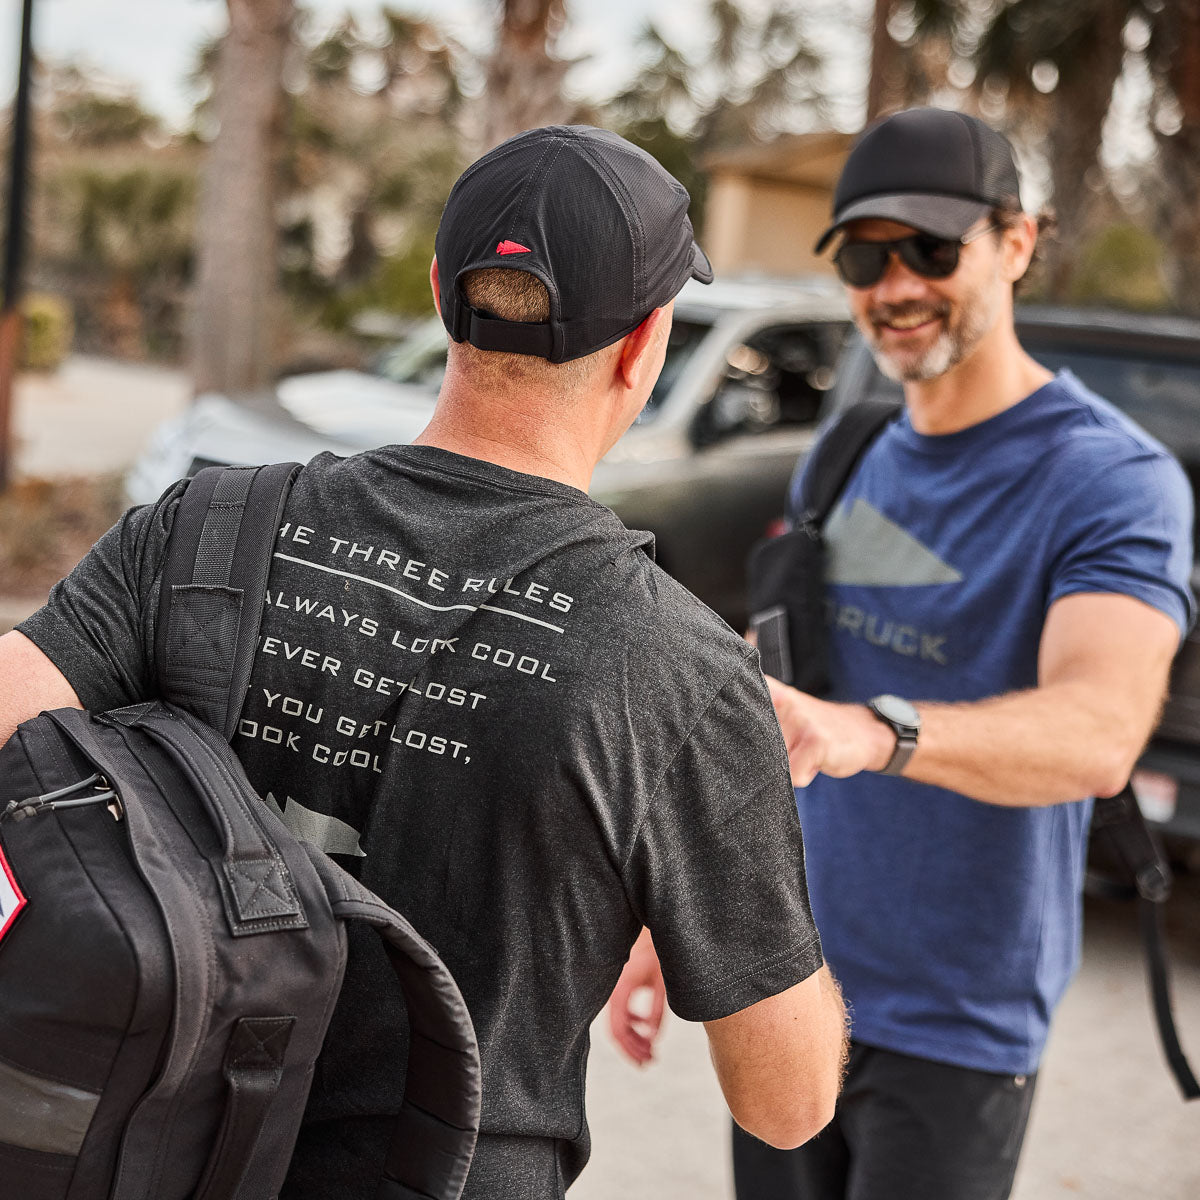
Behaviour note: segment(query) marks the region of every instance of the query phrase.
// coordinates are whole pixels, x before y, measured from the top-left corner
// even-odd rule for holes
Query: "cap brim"
[[[709,260],[704,252],[694,240],[692,246],[693,255],[691,277],[705,284],[710,284],[714,278],[714,272]]]
[[[960,238],[983,216],[992,211],[992,205],[977,200],[936,194],[905,193],[893,195],[872,196],[855,202],[839,212],[837,221],[824,231],[814,247],[814,253],[820,254],[839,230],[852,221],[866,219],[888,220],[909,226],[917,231],[945,238]]]

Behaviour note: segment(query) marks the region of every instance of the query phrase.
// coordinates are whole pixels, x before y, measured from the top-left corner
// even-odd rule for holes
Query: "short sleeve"
[[[52,588],[46,605],[16,627],[40,648],[69,681],[84,707],[96,712],[134,703],[154,695],[157,688],[153,650],[158,590],[170,522],[186,482],[175,483],[156,504],[129,509],[64,579]]]
[[[1116,593],[1139,599],[1168,615],[1185,634],[1195,618],[1195,603],[1189,584],[1192,565],[1192,495],[1187,479],[1179,465],[1165,454],[1146,449],[1106,465],[1104,470],[1088,478],[1064,507],[1046,607],[1065,596],[1082,593]]]
[[[672,761],[649,804],[626,868],[626,887],[636,911],[653,936],[672,1008],[686,1020],[705,1021],[723,1017],[791,987],[817,970],[823,962],[819,937],[811,914],[805,877],[803,841],[783,741],[755,655],[750,657],[711,702]]]

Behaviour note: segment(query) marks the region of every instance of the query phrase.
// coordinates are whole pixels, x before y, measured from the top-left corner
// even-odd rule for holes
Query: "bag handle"
[[[405,997],[411,1036],[404,1097],[394,1127],[376,1200],[460,1200],[473,1155],[480,1123],[482,1077],[477,1040],[467,1007],[454,979],[434,949],[402,917],[309,843],[302,842],[325,886],[334,913],[338,918],[361,920],[376,928]]]
[[[211,1155],[193,1200],[233,1200],[264,1195],[266,1190],[261,1180],[247,1175],[254,1162],[254,1152],[259,1138],[271,1116],[271,1109],[282,1082],[284,1057],[296,1020],[295,1016],[281,1015],[270,1017],[241,1017],[234,1022],[221,1069],[228,1086],[224,1115]]]
[[[253,934],[266,929],[307,927],[307,918],[285,861],[263,830],[256,815],[233,780],[231,765],[218,759],[212,744],[189,725],[197,719],[187,713],[169,710],[156,700],[97,715],[94,719],[114,727],[137,728],[148,734],[164,748],[179,770],[187,774],[222,842],[222,858],[219,879],[226,917],[233,937]],[[91,728],[91,718],[80,709],[57,710],[48,715],[106,776],[117,779],[122,773]],[[153,836],[140,810],[132,808],[127,811],[131,837],[138,839]]]

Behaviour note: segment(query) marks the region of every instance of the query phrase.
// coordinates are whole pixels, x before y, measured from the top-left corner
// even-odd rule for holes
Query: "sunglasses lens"
[[[878,282],[884,272],[891,249],[891,243],[861,241],[847,241],[841,245],[834,257],[834,263],[842,281],[854,287],[868,287]]]
[[[895,251],[908,269],[926,278],[941,279],[949,277],[957,269],[961,242],[920,233],[892,241],[845,241],[833,257],[840,279],[851,286],[863,288],[876,285],[885,273],[889,256]]]
[[[956,270],[959,259],[960,242],[925,234],[917,234],[896,242],[896,248],[903,262],[916,273],[928,278],[947,278]]]

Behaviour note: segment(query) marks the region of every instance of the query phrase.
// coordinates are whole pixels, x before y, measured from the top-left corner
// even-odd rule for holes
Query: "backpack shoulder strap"
[[[160,696],[185,709],[229,739],[235,731],[249,681],[262,615],[263,601],[277,529],[299,464],[283,463],[260,467],[214,467],[201,470],[189,483],[179,503],[170,534],[162,577],[155,645]]]
[[[802,519],[820,528],[823,524],[865,452],[887,423],[902,411],[903,405],[897,401],[867,400],[854,405],[837,416],[815,447],[813,460],[806,474],[802,498]]]
[[[335,916],[344,920],[359,919],[376,928],[404,994],[410,1029],[410,1047],[404,1085],[404,1099],[394,1124],[384,1172],[374,1200],[460,1200],[472,1159],[480,1123],[482,1080],[478,1044],[468,1008],[451,974],[434,949],[420,937],[407,921],[308,842],[302,842],[324,883]]]

